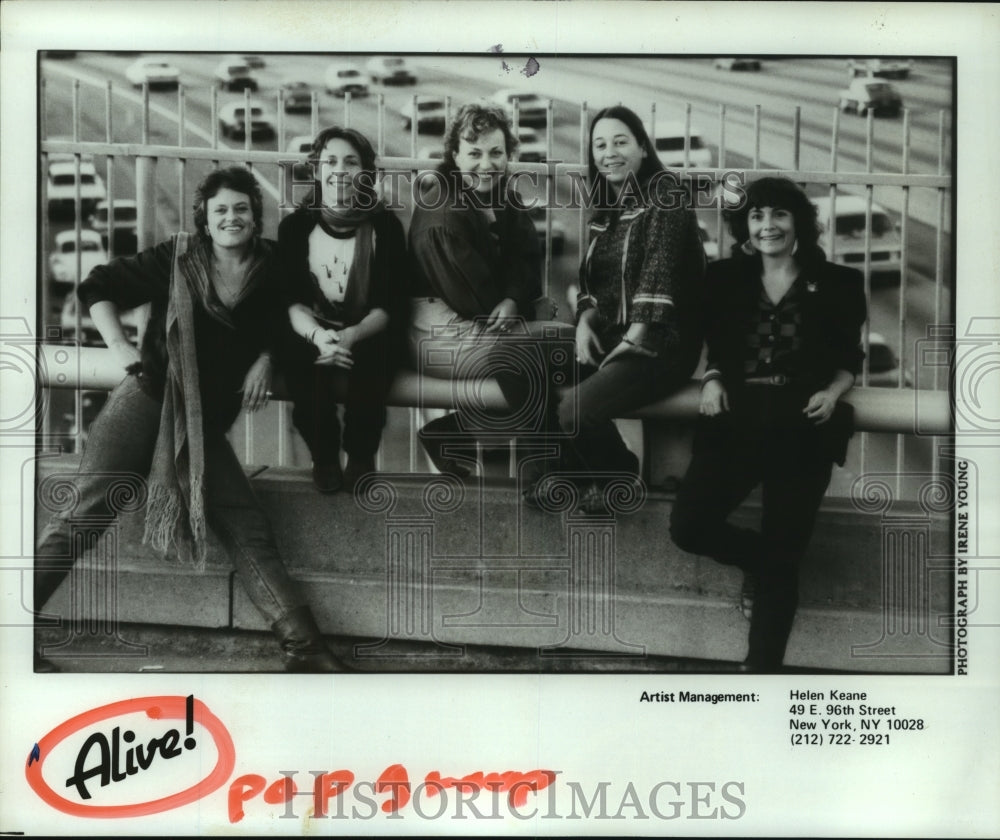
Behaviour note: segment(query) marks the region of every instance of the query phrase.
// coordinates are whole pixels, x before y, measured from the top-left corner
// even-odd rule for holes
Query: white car
[[[504,89],[495,93],[493,98],[496,103],[502,105],[513,120],[515,100],[518,107],[518,125],[543,126],[547,124],[547,101],[533,92],[514,89]]]
[[[47,176],[47,193],[48,211],[50,216],[73,216],[76,191],[78,180],[81,200],[81,208],[84,214],[89,214],[100,200],[107,198],[105,185],[91,161],[81,160],[79,164],[79,178],[77,174],[77,165],[75,161],[57,160],[49,164]]]
[[[273,137],[275,133],[275,120],[263,102],[251,99],[249,121],[246,117],[246,103],[241,100],[237,102],[230,102],[220,108],[218,114],[220,132],[225,137],[244,139],[246,135],[248,124],[251,138],[260,137]]]
[[[100,234],[96,231],[84,228],[80,233],[79,244],[74,230],[63,231],[55,235],[55,247],[49,258],[50,278],[58,285],[76,285],[78,278],[85,278],[95,266],[106,263],[108,258]],[[77,273],[77,263],[78,243],[80,259],[80,274]]]
[[[875,59],[848,59],[847,64],[849,74],[852,79],[861,76],[870,76],[879,78],[898,79],[907,79],[912,71],[913,65],[913,60],[887,59],[873,58]]]
[[[416,104],[416,125],[418,133],[425,131],[443,134],[447,119],[447,110],[445,98],[428,96],[426,97],[418,97]],[[398,110],[403,119],[404,128],[409,129],[414,122],[414,103],[410,99]]]
[[[311,111],[312,105],[312,87],[306,80],[295,78],[287,78],[282,83],[280,88],[281,100],[283,104],[283,110],[287,113],[295,111]]]
[[[701,132],[692,125],[688,136],[685,135],[685,127],[683,123],[667,121],[657,121],[652,139],[654,147],[663,166],[670,168],[683,168],[685,164],[685,146],[688,150],[687,159],[689,167],[711,168],[713,164],[712,151],[703,142]]]
[[[234,60],[223,59],[214,70],[214,77],[217,84],[225,90],[240,91],[247,89],[255,92],[258,88],[258,83],[249,66],[245,62]]]
[[[836,221],[833,227],[834,233],[832,258],[836,263],[862,269],[865,260],[866,200],[855,195],[837,194],[835,204]],[[901,242],[898,227],[884,207],[873,202],[871,216],[871,273],[895,275],[898,280],[901,269]],[[811,199],[818,212],[818,219],[821,229],[819,244],[831,258],[831,203],[828,195]]]
[[[174,65],[162,59],[145,57],[137,60],[127,67],[125,71],[126,78],[133,86],[140,87],[145,83],[151,89],[157,87],[168,87],[176,88],[179,84],[179,69]]]
[[[517,160],[523,162],[545,162],[547,158],[545,143],[534,128],[520,126],[517,133],[519,145]]]
[[[761,67],[760,59],[748,57],[718,57],[713,60],[713,68],[718,70],[737,71],[759,71]]]
[[[396,56],[387,56],[383,57],[375,57],[369,60],[366,65],[366,70],[373,84],[394,85],[411,85],[416,84],[417,80],[404,59]]]
[[[368,85],[362,73],[355,67],[349,64],[331,64],[327,69],[325,75],[325,88],[330,95],[341,96],[350,93],[352,97],[368,95]]]
[[[842,112],[852,111],[861,117],[870,111],[875,115],[897,116],[903,108],[902,97],[890,83],[868,76],[853,79],[847,88],[839,91],[839,107]]]
[[[109,240],[113,242],[115,256],[135,253],[137,249],[138,209],[137,201],[130,199],[115,199],[113,203],[113,219],[112,215],[112,203],[106,200],[98,202],[88,221],[92,229],[100,234],[103,246],[108,249]]]

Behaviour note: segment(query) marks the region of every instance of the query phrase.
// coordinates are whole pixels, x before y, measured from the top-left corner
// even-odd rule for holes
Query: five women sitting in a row
[[[313,194],[279,224],[277,243],[262,237],[262,195],[250,171],[238,167],[214,171],[200,184],[195,203],[195,233],[95,269],[78,290],[99,331],[130,372],[92,426],[79,477],[79,505],[53,520],[43,534],[36,563],[35,600],[40,609],[73,564],[69,515],[111,515],[107,483],[123,471],[149,476],[146,522],[149,542],[202,557],[206,522],[219,534],[257,607],[270,619],[291,669],[339,670],[277,553],[272,532],[224,435],[242,407],[253,411],[266,403],[274,368],[280,367],[294,404],[293,420],[312,453],[314,482],[324,493],[350,487],[373,469],[386,417],[385,396],[401,357],[433,377],[496,377],[509,408],[500,414],[467,404],[423,427],[419,437],[436,467],[462,477],[471,470],[470,443],[494,435],[516,438],[523,454],[518,474],[525,502],[545,508],[555,479],[576,481],[583,511],[602,513],[604,486],[615,479],[638,480],[638,462],[612,422],[690,382],[707,337],[709,362],[693,461],[674,506],[671,531],[680,546],[740,567],[766,590],[752,616],[749,668],[780,666],[795,609],[797,569],[834,461],[842,461],[851,422],[841,397],[860,368],[860,328],[866,316],[860,273],[828,264],[816,244],[815,210],[798,187],[782,178],[752,184],[729,220],[742,250],[707,269],[697,221],[675,175],[666,175],[640,119],[626,107],[604,108],[591,123],[588,170],[595,206],[580,272],[575,326],[553,320],[555,309],[541,294],[538,238],[528,211],[509,200],[508,171],[517,143],[502,109],[475,104],[460,108],[448,129],[434,200],[417,202],[406,239],[400,219],[376,199],[376,154],[363,134],[337,126],[319,132],[310,155],[316,178]],[[761,480],[765,488],[762,533],[728,527],[726,517]],[[116,312],[152,301],[152,318],[139,350],[126,340]],[[670,201],[653,201],[653,189],[673,191]]]

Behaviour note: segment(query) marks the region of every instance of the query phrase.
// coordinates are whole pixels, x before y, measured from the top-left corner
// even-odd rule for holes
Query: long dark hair
[[[748,217],[751,210],[767,207],[784,209],[792,214],[797,245],[794,257],[799,265],[826,260],[825,254],[818,244],[820,231],[817,220],[817,209],[802,189],[793,181],[785,177],[769,176],[755,180],[744,187],[744,199],[739,206],[724,213],[734,241],[732,252],[734,257],[760,260],[759,254],[746,254],[741,246],[749,240]]]
[[[210,241],[211,237],[206,231],[207,225],[207,201],[217,195],[220,190],[227,188],[247,195],[250,201],[256,235],[260,236],[262,232],[263,201],[261,189],[253,173],[244,167],[233,166],[213,170],[196,187],[193,200],[193,219],[196,233],[203,241]]]
[[[654,146],[641,120],[635,112],[626,107],[618,105],[602,109],[595,115],[590,125],[588,149],[588,177],[591,188],[596,188],[597,207],[604,208],[612,206],[616,203],[617,195],[608,183],[605,177],[599,173],[594,159],[593,146],[593,135],[597,122],[602,119],[617,119],[626,125],[644,151],[645,155],[635,176],[644,197],[648,198],[646,188],[654,174],[665,170],[657,154]]]
[[[324,148],[330,140],[341,139],[348,143],[359,155],[362,170],[355,184],[355,190],[371,193],[366,197],[370,206],[375,198],[376,164],[376,153],[372,145],[365,135],[354,129],[333,125],[320,130],[313,140],[307,159],[313,170],[313,188],[301,206],[318,209],[322,206],[322,186],[320,180],[320,162]]]

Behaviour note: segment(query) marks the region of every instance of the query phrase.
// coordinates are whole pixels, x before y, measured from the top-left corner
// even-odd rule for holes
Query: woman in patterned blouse
[[[697,302],[705,259],[695,215],[676,175],[664,169],[637,114],[618,105],[599,111],[591,124],[589,159],[590,193],[597,205],[590,224],[589,241],[581,269],[575,333],[576,362],[575,385],[565,390],[550,420],[549,430],[562,438],[561,459],[540,463],[540,476],[525,489],[526,502],[544,507],[551,483],[544,478],[556,468],[584,474],[581,509],[592,512],[604,511],[603,494],[609,481],[636,479],[639,460],[627,447],[612,420],[664,397],[689,381],[700,357],[701,339]],[[517,406],[527,397],[501,375],[497,376],[509,402]]]

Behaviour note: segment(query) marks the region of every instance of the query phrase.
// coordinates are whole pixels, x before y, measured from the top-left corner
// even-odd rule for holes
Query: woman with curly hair
[[[145,481],[146,501],[144,542],[203,566],[209,526],[233,561],[239,581],[277,635],[289,671],[340,671],[346,668],[330,653],[309,609],[282,562],[269,524],[225,435],[241,410],[256,411],[268,402],[272,368],[271,353],[283,321],[275,280],[274,242],[262,237],[262,195],[252,172],[239,166],[212,171],[197,187],[194,205],[195,234],[180,233],[150,249],[94,268],[77,292],[80,300],[127,375],[112,393],[91,428],[76,480],[77,505],[55,516],[40,537],[35,559],[34,592],[36,611],[43,607],[79,558],[81,547],[72,537],[71,517],[110,522],[116,514],[109,496],[116,481]],[[126,338],[118,312],[151,303],[151,316],[139,349]]]
[[[801,189],[787,178],[767,177],[748,185],[743,203],[727,216],[736,243],[732,258],[708,265],[705,302],[707,359],[692,457],[672,511],[671,534],[678,547],[742,569],[744,573],[743,609],[750,616],[749,649],[743,670],[772,672],[781,668],[798,603],[798,568],[809,543],[818,510],[830,480],[833,463],[843,464],[853,424],[852,409],[840,400],[852,386],[862,364],[861,327],[868,316],[861,272],[829,262],[819,247],[815,208]],[[763,488],[760,531],[731,525],[726,519],[758,484]]]

